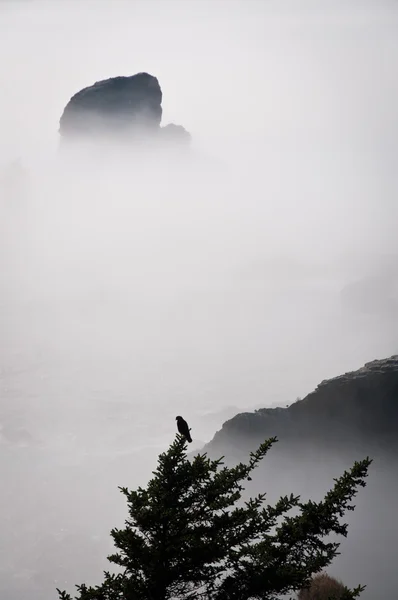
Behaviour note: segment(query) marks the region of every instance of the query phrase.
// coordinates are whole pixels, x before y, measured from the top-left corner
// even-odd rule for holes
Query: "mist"
[[[126,512],[116,486],[144,484],[155,465],[156,455],[175,437],[175,415],[183,414],[192,428],[195,448],[208,441],[226,418],[245,408],[288,404],[312,390],[321,380],[361,366],[364,362],[398,352],[398,217],[396,172],[398,84],[393,74],[398,66],[398,10],[395,2],[289,1],[107,1],[56,2],[6,0],[0,3],[0,95],[0,432],[4,527],[0,589],[9,600],[28,593],[31,600],[55,597],[55,588],[102,576],[110,528],[121,523]],[[59,146],[59,117],[73,93],[103,78],[148,71],[159,79],[163,94],[163,123],[181,123],[192,135],[192,148],[188,153],[137,147],[74,148],[64,155]],[[349,284],[377,277],[376,286],[351,294]],[[75,554],[76,548],[90,548],[92,562]]]

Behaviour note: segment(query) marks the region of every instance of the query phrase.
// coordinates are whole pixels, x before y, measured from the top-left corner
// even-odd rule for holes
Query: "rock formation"
[[[398,354],[386,359],[369,362],[359,369],[320,383],[315,391],[286,408],[265,408],[249,413],[241,413],[225,423],[205,449],[217,453],[221,448],[223,453],[228,453],[228,448],[234,455],[239,447],[244,452],[253,449],[266,438],[277,436],[280,441],[279,447],[293,446],[303,448],[308,445],[319,448],[337,448],[349,447],[362,448],[366,452],[376,448],[382,450],[397,450],[398,443]]]
[[[273,505],[282,495],[294,493],[305,499],[320,501],[331,486],[333,478],[338,477],[356,461],[370,455],[373,460],[366,489],[359,492],[355,511],[346,516],[349,523],[348,538],[343,542],[342,555],[332,565],[331,574],[351,586],[362,583],[368,586],[361,596],[365,600],[395,597],[398,584],[398,577],[390,563],[398,542],[398,529],[396,516],[398,439],[398,355],[386,359],[369,362],[359,369],[323,382],[310,394],[287,408],[265,409],[238,415],[226,422],[210,443],[201,450],[213,458],[225,457],[224,462],[229,465],[248,460],[249,452],[255,450],[263,440],[277,435],[279,441],[271,450],[253,477],[245,486],[247,497],[266,492],[266,501]]]
[[[187,144],[190,140],[190,134],[181,126],[171,124],[164,127],[160,126],[162,115],[162,92],[157,78],[147,73],[139,73],[132,76],[120,76],[100,81],[77,92],[70,100],[66,106],[60,120],[59,132],[63,140],[73,140],[77,139],[92,140],[97,140],[103,137],[130,140],[144,137],[154,139],[158,141],[169,141]]]

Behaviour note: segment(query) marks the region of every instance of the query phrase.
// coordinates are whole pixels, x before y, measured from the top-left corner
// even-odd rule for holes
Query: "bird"
[[[178,432],[185,437],[188,442],[191,443],[192,439],[190,434],[190,430],[187,423],[181,416],[177,416],[176,419]]]

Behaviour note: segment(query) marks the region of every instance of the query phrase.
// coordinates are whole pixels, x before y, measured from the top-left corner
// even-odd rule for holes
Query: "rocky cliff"
[[[127,141],[143,137],[154,139],[160,142],[170,142],[186,145],[190,140],[190,134],[181,126],[170,124],[164,127],[160,127],[162,116],[162,91],[157,78],[147,73],[140,73],[130,76],[119,76],[99,81],[75,93],[67,104],[61,117],[59,131],[62,140],[98,140],[105,136]]]
[[[227,421],[213,439],[205,448],[210,454],[222,452],[235,457],[241,451],[253,450],[259,442],[276,435],[280,441],[279,447],[294,446],[303,450],[307,448],[327,449],[331,447],[335,449],[353,447],[365,452],[397,450],[398,446],[398,355],[366,363],[362,368],[320,383],[314,391],[286,408],[260,409],[250,413],[242,413]]]

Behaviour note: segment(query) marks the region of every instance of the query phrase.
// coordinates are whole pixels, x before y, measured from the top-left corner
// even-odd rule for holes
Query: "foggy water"
[[[0,2],[0,134],[0,422],[3,534],[1,548],[0,596],[13,600],[29,590],[30,600],[52,598],[55,585],[72,587],[75,582],[101,577],[109,529],[122,521],[125,511],[116,486],[134,486],[148,479],[157,454],[173,439],[177,413],[189,420],[196,446],[210,439],[225,419],[244,408],[287,404],[311,391],[321,380],[361,366],[364,362],[397,353],[398,333],[397,252],[397,107],[398,16],[395,2],[287,2],[227,1],[106,1],[56,2],[12,0]],[[163,123],[181,123],[193,136],[192,156],[114,151],[85,161],[78,154],[62,158],[58,151],[58,120],[66,103],[76,91],[101,79],[146,71],[158,77],[163,93]],[[382,273],[382,287],[343,302],[341,292],[346,284]],[[77,557],[76,548],[90,548],[91,560]]]

